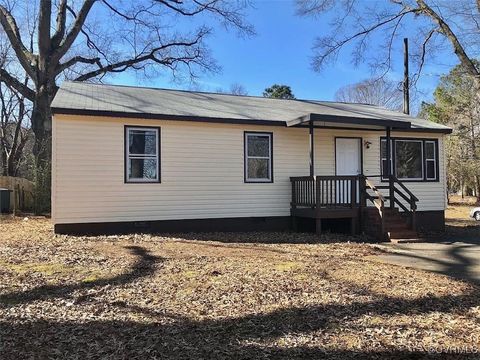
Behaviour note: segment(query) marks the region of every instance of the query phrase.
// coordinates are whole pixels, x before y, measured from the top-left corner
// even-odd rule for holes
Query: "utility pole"
[[[404,71],[403,92],[404,97],[403,104],[403,112],[406,114],[410,114],[410,106],[409,101],[410,103],[409,90],[409,65],[408,44],[408,38],[404,38]]]

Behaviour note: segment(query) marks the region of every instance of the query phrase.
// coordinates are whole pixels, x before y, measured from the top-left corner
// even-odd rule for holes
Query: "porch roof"
[[[312,119],[319,126],[345,127],[349,124],[359,129],[377,127],[382,128],[389,127],[414,131],[422,131],[448,133],[452,130],[445,126],[373,105],[296,99],[292,100],[276,99],[252,96],[239,96],[224,94],[152,88],[71,82],[63,82],[52,103],[53,114],[67,114],[171,120],[241,124],[251,124],[277,126],[301,126],[301,123]]]
[[[392,129],[412,129],[412,124],[410,121],[402,120],[395,120],[382,118],[368,117],[363,117],[353,113],[351,115],[343,116],[311,113],[286,122],[288,127],[295,126],[300,126],[312,122],[316,126],[324,127],[343,126],[350,126],[357,127],[360,129],[363,127],[383,129],[389,127]]]

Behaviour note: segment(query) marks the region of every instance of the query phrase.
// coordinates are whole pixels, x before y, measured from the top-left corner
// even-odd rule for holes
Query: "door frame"
[[[334,146],[334,150],[335,160],[334,158],[335,164],[335,176],[337,176],[337,139],[356,139],[360,140],[359,144],[360,150],[360,169],[361,171],[359,175],[363,175],[364,170],[363,165],[363,138],[361,137],[357,137],[339,136],[335,136]]]

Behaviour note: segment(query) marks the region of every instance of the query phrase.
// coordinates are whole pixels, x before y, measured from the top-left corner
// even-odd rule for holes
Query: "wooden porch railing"
[[[410,225],[412,229],[415,229],[417,203],[419,200],[399,179],[392,175],[390,175],[391,182],[389,181],[383,185],[377,185],[376,187],[370,179],[373,178],[377,178],[385,180],[385,176],[379,175],[369,175],[368,179],[365,176],[363,181],[366,183],[365,197],[372,202],[377,199],[379,195],[382,195],[383,203],[383,208],[384,210],[386,200],[388,200],[390,208],[394,208],[396,204],[402,211],[410,217]],[[383,196],[378,190],[388,190],[388,196]],[[375,195],[370,195],[367,190],[369,189],[373,191]],[[369,183],[372,186],[368,186]]]
[[[415,229],[415,217],[418,199],[404,184],[395,177],[391,175],[389,183],[377,185],[370,179],[375,178],[382,179],[382,175],[374,175],[367,178],[363,175],[356,176],[313,176],[291,177],[292,194],[291,207],[294,209],[298,207],[317,209],[320,208],[347,208],[366,207],[369,200],[378,210],[382,223],[382,233],[384,229],[384,220],[387,199],[391,208],[397,206],[410,216],[412,230]],[[388,190],[388,195],[383,195],[380,190]]]
[[[291,177],[292,195],[292,199],[291,204],[292,208],[300,207],[304,207],[319,208],[317,207],[328,208],[346,207],[353,208],[359,206],[359,200],[358,183],[361,176],[305,176],[303,177]]]

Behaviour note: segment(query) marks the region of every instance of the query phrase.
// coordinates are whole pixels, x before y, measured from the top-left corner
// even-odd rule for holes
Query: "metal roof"
[[[290,126],[299,124],[306,119],[332,124],[347,124],[389,126],[400,129],[405,128],[421,131],[432,131],[448,133],[452,130],[446,126],[372,105],[297,99],[293,100],[276,99],[250,96],[240,96],[212,93],[151,88],[71,82],[63,82],[52,103],[53,113],[133,117],[143,118],[225,122],[232,123],[249,123]]]

